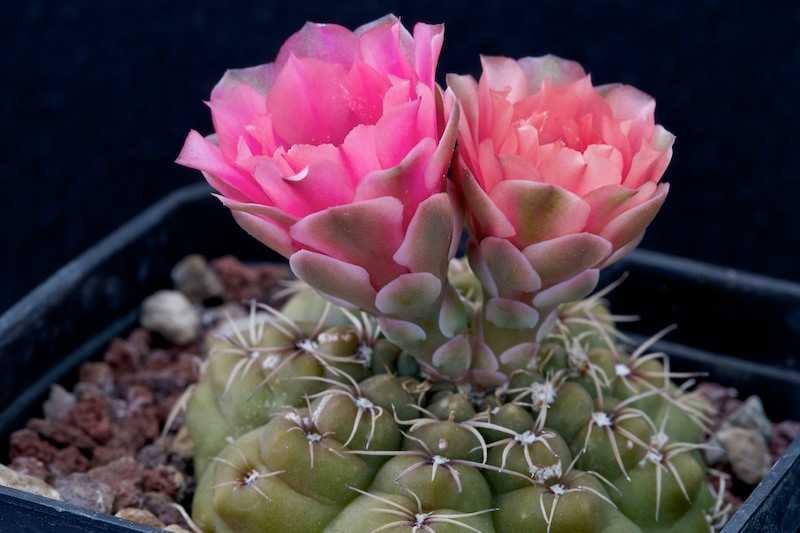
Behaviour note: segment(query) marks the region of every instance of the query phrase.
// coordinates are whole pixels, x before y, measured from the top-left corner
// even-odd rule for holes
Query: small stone
[[[20,490],[53,499],[62,500],[61,496],[57,490],[40,479],[26,474],[21,473],[3,465],[0,465],[0,485]]]
[[[71,419],[74,424],[81,429],[94,440],[99,443],[103,443],[111,437],[112,433],[112,429],[106,406],[100,397],[92,395],[88,395],[77,402],[71,412]]]
[[[17,456],[9,463],[8,467],[19,473],[35,477],[45,482],[50,482],[51,475],[47,465],[40,460],[34,457],[22,456]]]
[[[79,373],[79,381],[86,383],[91,383],[97,386],[105,395],[109,395],[113,394],[115,387],[115,383],[113,371],[110,365],[107,362],[102,361],[98,362],[87,362],[80,366]]]
[[[196,339],[199,333],[201,324],[199,314],[188,299],[181,292],[172,290],[163,290],[157,292],[145,300],[142,305],[142,311],[140,319],[142,326],[160,334],[173,343],[180,345],[184,345]]]
[[[108,464],[94,468],[88,472],[88,476],[95,481],[104,483],[112,489],[115,495],[113,510],[117,511],[123,508],[136,506],[140,504],[142,493],[141,489],[143,470],[142,466],[129,455],[115,460]]]
[[[144,471],[142,479],[142,489],[147,492],[161,492],[175,499],[180,499],[186,483],[183,474],[174,467],[169,465],[160,465],[152,469],[148,469]]]
[[[726,425],[748,429],[756,429],[766,440],[772,436],[773,426],[772,422],[766,417],[762,402],[758,396],[750,396],[729,416],[725,422]]]
[[[80,428],[68,421],[54,421],[34,418],[29,420],[27,424],[28,428],[38,433],[44,437],[54,442],[64,446],[68,446],[73,445],[82,450],[89,450],[96,447],[97,443]]]
[[[143,507],[150,511],[166,524],[183,523],[183,518],[179,511],[174,506],[174,500],[165,494],[157,492],[146,492],[143,497]]]
[[[193,302],[200,303],[215,298],[221,298],[224,293],[224,287],[219,276],[202,255],[194,254],[186,257],[173,268],[171,276],[177,290],[183,293]]]
[[[772,463],[766,440],[758,430],[735,427],[727,427],[719,431],[716,436],[719,441],[726,450],[731,467],[737,478],[747,484],[754,485],[761,481],[771,467]]]
[[[703,449],[703,454],[706,464],[710,466],[714,466],[727,461],[728,459],[727,450],[722,445],[716,435],[712,435],[704,444],[709,447]]]
[[[59,476],[64,476],[76,472],[85,472],[89,467],[89,461],[74,445],[58,450],[56,456],[49,466],[51,472]]]
[[[45,463],[51,462],[57,453],[57,448],[51,444],[43,440],[38,432],[33,429],[22,429],[12,433],[10,437],[10,446],[9,455],[11,459],[22,456],[33,457],[40,460]]]
[[[55,480],[55,487],[61,495],[64,501],[92,510],[109,514],[113,507],[115,495],[111,487],[105,483],[92,480],[86,473],[74,473],[66,477]]]
[[[769,441],[770,451],[774,460],[783,455],[794,440],[800,436],[800,422],[796,421],[787,420],[774,424],[773,429],[773,434]]]
[[[190,531],[176,524],[172,524],[162,528],[166,531],[168,531],[172,533],[191,533]]]
[[[121,509],[114,515],[119,518],[146,525],[158,528],[164,528],[165,524],[149,511],[142,509],[130,507]]]
[[[59,384],[52,384],[48,399],[44,402],[43,407],[44,418],[48,420],[54,420],[63,421],[68,419],[69,413],[76,402],[75,396]]]

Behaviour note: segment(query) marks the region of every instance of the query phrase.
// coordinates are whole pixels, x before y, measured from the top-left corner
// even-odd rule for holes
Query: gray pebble
[[[109,514],[111,513],[115,497],[115,493],[108,484],[92,480],[86,473],[73,473],[66,477],[57,479],[55,483],[56,488],[59,492],[65,501],[78,505],[85,508]]]
[[[187,297],[178,291],[170,290],[162,290],[150,296],[143,302],[140,320],[143,327],[160,334],[173,343],[180,345],[186,344],[194,340],[199,334],[201,323],[199,314]]]
[[[43,413],[46,420],[55,421],[64,421],[69,418],[70,412],[75,405],[77,400],[75,396],[62,386],[58,384],[53,384],[50,389],[50,393],[47,400],[43,403]]]
[[[757,430],[766,439],[771,439],[773,428],[773,424],[767,417],[764,411],[763,404],[758,396],[749,396],[727,419],[725,424],[730,426]]]
[[[183,293],[193,302],[200,303],[209,299],[222,296],[224,292],[224,286],[216,272],[202,255],[195,254],[187,256],[172,269],[171,276],[177,290]]]
[[[725,449],[734,474],[742,481],[753,486],[761,481],[772,466],[772,462],[766,440],[758,430],[735,427],[722,428],[715,436]]]

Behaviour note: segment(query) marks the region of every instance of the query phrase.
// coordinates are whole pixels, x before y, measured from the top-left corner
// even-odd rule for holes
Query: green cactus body
[[[669,380],[669,370],[643,350],[630,353],[616,345],[611,314],[595,301],[564,307],[553,333],[531,349],[535,355],[524,367],[512,372],[504,386],[486,389],[467,382],[432,382],[407,354],[381,336],[371,318],[324,305],[305,292],[288,302],[286,314],[264,307],[269,319],[261,326],[250,324],[210,345],[205,379],[191,394],[186,419],[198,449],[196,464],[200,477],[192,514],[198,526],[208,532],[422,532],[475,531],[503,533],[530,532],[676,532],[707,531],[714,500],[707,485],[705,468],[698,451],[705,421],[704,405]],[[462,285],[472,287],[470,279],[462,272]]]

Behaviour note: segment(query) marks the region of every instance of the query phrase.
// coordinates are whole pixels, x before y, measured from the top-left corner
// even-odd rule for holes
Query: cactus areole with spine
[[[230,322],[227,334],[209,341],[203,379],[187,400],[186,420],[196,445],[195,466],[199,481],[192,512],[197,527],[210,532],[615,532],[686,532],[719,529],[722,506],[709,487],[700,452],[708,415],[706,406],[683,386],[674,385],[665,356],[626,342],[596,287],[599,270],[634,248],[666,197],[668,186],[659,182],[671,157],[672,135],[654,122],[654,99],[627,85],[595,86],[579,64],[553,56],[520,58],[482,57],[481,77],[449,75],[444,90],[434,80],[444,27],[417,23],[411,32],[389,15],[352,31],[339,26],[308,23],[286,41],[273,63],[227,72],[212,92],[209,103],[216,132],[207,137],[191,131],[177,162],[201,171],[244,230],[286,257],[299,280],[283,308],[251,301],[249,318]],[[456,256],[463,229],[468,235],[465,257]]]

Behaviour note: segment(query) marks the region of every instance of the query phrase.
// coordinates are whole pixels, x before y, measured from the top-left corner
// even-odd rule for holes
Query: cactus
[[[287,315],[264,304],[252,304],[249,317],[230,324],[229,333],[208,342],[204,379],[190,397],[186,420],[198,450],[195,461],[199,484],[193,507],[194,522],[206,532],[263,531],[480,531],[487,532],[546,531],[704,531],[714,503],[699,450],[706,416],[703,405],[671,382],[664,355],[647,353],[648,345],[630,350],[616,332],[614,318],[599,296],[560,307],[555,325],[523,368],[512,370],[499,385],[483,388],[470,381],[436,380],[381,334],[376,317],[351,312],[325,302],[307,287],[298,290],[286,304]],[[476,286],[467,267],[462,262],[451,267],[453,286]],[[301,300],[309,314],[301,317]]]
[[[281,310],[253,303],[249,319],[209,345],[204,381],[192,392],[186,419],[197,445],[196,469],[200,480],[194,507],[194,519],[206,531],[416,531],[555,532],[698,531],[720,524],[718,505],[706,484],[699,442],[707,423],[703,405],[673,380],[665,357],[625,344],[600,293],[593,295],[601,270],[636,247],[670,189],[660,180],[671,157],[674,136],[654,121],[654,100],[629,85],[595,86],[579,64],[552,56],[514,59],[484,56],[482,77],[448,75],[446,91],[434,82],[444,27],[418,23],[410,33],[391,15],[352,31],[335,25],[308,24],[284,43],[274,63],[227,72],[212,92],[209,103],[217,133],[205,138],[191,131],[177,162],[201,171],[245,231],[287,258],[293,273],[306,284]],[[456,257],[464,226],[468,233],[464,258]]]

